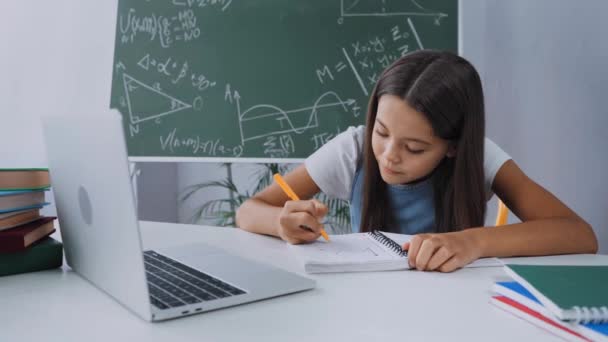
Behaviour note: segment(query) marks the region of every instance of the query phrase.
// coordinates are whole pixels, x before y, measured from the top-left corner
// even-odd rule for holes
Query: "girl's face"
[[[414,182],[430,174],[439,164],[444,157],[450,157],[454,155],[454,149],[445,140],[435,136],[431,125],[427,118],[421,113],[416,111],[398,96],[390,95],[384,95],[379,98],[376,120],[374,124],[372,138],[372,149],[379,166],[381,177],[387,184],[402,184]]]

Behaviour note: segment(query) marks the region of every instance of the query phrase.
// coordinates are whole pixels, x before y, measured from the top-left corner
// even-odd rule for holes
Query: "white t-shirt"
[[[365,132],[364,126],[351,127],[335,137],[324,145],[305,160],[305,167],[313,180],[325,194],[335,198],[350,200],[353,183],[357,166],[362,157]],[[484,159],[485,189],[488,201],[493,194],[491,187],[495,176],[501,166],[511,157],[492,141],[485,137]]]

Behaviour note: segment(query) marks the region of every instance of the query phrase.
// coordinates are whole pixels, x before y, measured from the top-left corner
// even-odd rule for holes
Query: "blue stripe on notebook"
[[[42,192],[50,190],[48,189],[38,189],[34,190],[0,190],[0,197],[7,196],[17,195],[27,193],[38,192]]]
[[[538,299],[523,286],[518,283],[514,281],[510,282],[497,282],[497,285],[498,284],[530,299],[537,303],[541,304],[542,305]]]
[[[538,299],[524,287],[516,282],[512,281],[510,282],[497,282],[498,285],[502,286],[522,295],[542,305]],[[585,324],[580,324],[587,328],[595,331],[604,335],[608,336],[608,323],[598,324],[589,323]]]
[[[51,204],[48,202],[44,202],[44,203],[33,205],[26,206],[13,208],[5,209],[0,209],[0,214],[8,213],[13,212],[26,210],[33,209],[37,209],[41,208],[46,205]]]

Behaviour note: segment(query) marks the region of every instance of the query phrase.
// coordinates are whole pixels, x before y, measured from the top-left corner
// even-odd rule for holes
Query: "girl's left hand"
[[[420,234],[416,235],[408,242],[403,245],[403,249],[408,251],[408,261],[410,266],[422,271],[430,271],[451,272],[468,264],[481,256],[481,248],[479,243],[471,231],[456,232],[432,234]]]

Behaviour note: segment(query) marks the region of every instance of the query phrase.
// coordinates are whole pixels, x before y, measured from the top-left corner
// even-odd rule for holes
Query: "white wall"
[[[173,163],[159,162],[154,162],[150,163],[141,163],[136,166],[142,171],[137,179],[138,217],[141,220],[178,223],[178,195],[177,191],[178,169],[177,164]]]
[[[605,15],[608,11],[608,2],[601,0],[576,1],[572,0],[466,0],[461,2],[463,9],[463,54],[472,60],[481,72],[486,96],[487,134],[506,150],[529,176],[550,190],[592,225],[599,239],[601,252],[608,252],[608,156],[605,149],[608,144],[608,111],[605,105],[608,87],[608,41],[606,37],[608,26]]]
[[[0,63],[3,72],[0,78],[0,114],[2,130],[0,137],[0,167],[36,166],[43,167],[47,166],[45,149],[43,145],[40,116],[63,114],[94,115],[108,111],[111,77],[116,6],[116,1],[78,1],[74,0],[38,1],[2,0],[0,4]],[[48,215],[54,214],[55,207],[51,206],[42,211]],[[52,195],[48,195],[46,199],[52,201]]]
[[[47,163],[39,117],[50,115],[104,115],[109,110],[117,4],[117,0],[89,1],[66,0],[38,1],[2,0],[0,6],[0,63],[2,70],[0,81],[0,113],[2,132],[0,136],[0,167],[46,167]],[[145,183],[138,188],[144,193],[140,197],[140,218],[164,221],[176,221],[177,217],[175,166],[165,165],[160,166],[143,164],[141,180]],[[52,205],[44,209],[43,214],[53,215],[56,211]],[[52,194],[47,195],[47,200],[53,203]]]
[[[109,102],[116,6],[115,1],[78,1],[72,0],[36,1],[2,0],[0,4],[0,40],[2,44],[0,59],[3,74],[0,78],[0,114],[2,118],[2,133],[0,137],[0,163],[7,165],[23,164],[32,165],[46,165],[46,158],[42,141],[39,117],[45,115],[67,114],[92,115],[107,111]]]

